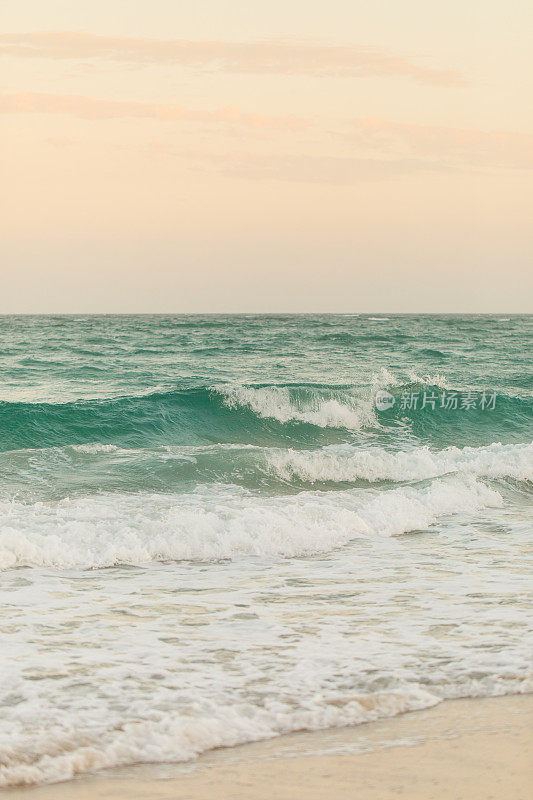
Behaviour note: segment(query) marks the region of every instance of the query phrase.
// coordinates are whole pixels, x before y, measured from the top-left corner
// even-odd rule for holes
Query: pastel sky
[[[0,6],[1,262],[0,313],[161,312],[410,312],[530,312],[533,293],[533,47],[533,3],[529,0],[256,0],[4,0]]]

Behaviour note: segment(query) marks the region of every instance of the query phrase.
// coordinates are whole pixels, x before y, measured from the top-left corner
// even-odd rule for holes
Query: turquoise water
[[[398,316],[369,315],[0,317],[0,552],[4,678],[0,703],[0,785],[60,780],[88,770],[144,761],[187,760],[212,747],[268,737],[291,730],[349,724],[431,705],[449,697],[530,690],[527,567],[533,470],[532,316]],[[375,407],[380,392],[386,392],[391,408]]]

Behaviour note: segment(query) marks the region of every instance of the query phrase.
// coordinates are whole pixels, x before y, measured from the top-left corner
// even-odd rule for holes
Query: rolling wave
[[[496,395],[495,407],[482,409],[479,403],[480,389],[472,390],[468,387],[451,387],[445,379],[439,376],[425,380],[416,375],[411,375],[413,382],[391,387],[390,392],[395,399],[395,404],[390,409],[376,412],[380,424],[385,426],[397,424],[404,424],[417,438],[432,442],[448,442],[451,437],[458,446],[470,445],[475,446],[485,445],[503,440],[508,443],[519,442],[533,438],[533,397],[514,395],[501,392]],[[461,407],[461,398],[471,390],[478,400],[475,407],[466,409]],[[418,395],[417,408],[402,408],[402,397],[405,393]],[[458,396],[458,408],[447,408],[442,406],[442,395],[448,396],[454,392]],[[424,391],[428,395],[436,398],[435,407],[421,408]]]
[[[150,444],[200,444],[213,442],[272,443],[294,440],[305,443],[321,437],[318,429],[344,429],[355,430],[374,421],[371,398],[358,396],[351,388],[331,386],[246,386],[222,385],[152,393],[148,395],[63,403],[0,403],[1,448],[5,450],[82,444],[96,441],[130,447],[140,447]]]
[[[197,446],[167,445],[138,448],[124,448],[114,445],[95,442],[63,447],[0,452],[0,498],[19,497],[29,502],[58,500],[62,498],[110,492],[144,492],[167,493],[193,490],[197,484],[234,484],[263,495],[289,494],[312,488],[329,489],[416,482],[459,473],[479,478],[504,479],[526,482],[533,480],[533,444],[498,445],[476,448],[449,448],[434,450],[427,446],[415,447],[398,451],[368,444],[339,444],[304,449],[223,443]]]
[[[374,389],[320,384],[250,385],[230,385],[206,386],[100,400],[81,400],[65,403],[0,403],[0,450],[52,447],[97,442],[125,447],[142,447],[150,445],[196,445],[222,442],[247,444],[308,446],[346,440],[346,433],[409,426],[416,436],[438,442],[452,430],[457,444],[486,445],[500,438],[524,440],[524,434],[532,428],[533,406],[531,398],[501,394],[494,410],[451,411],[440,408],[399,412],[398,405],[389,411],[376,412],[373,406]],[[394,386],[391,390],[398,398],[402,391],[420,390],[420,383]],[[422,387],[428,391],[441,392],[442,384],[426,384]]]

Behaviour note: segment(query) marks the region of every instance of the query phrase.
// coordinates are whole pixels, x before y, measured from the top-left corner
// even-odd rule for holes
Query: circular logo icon
[[[376,408],[380,411],[384,411],[391,408],[395,403],[395,398],[392,394],[385,390],[380,390],[376,393],[375,400],[375,404]]]

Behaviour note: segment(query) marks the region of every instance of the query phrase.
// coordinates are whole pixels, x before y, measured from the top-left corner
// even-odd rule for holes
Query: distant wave
[[[357,332],[359,333],[341,331],[322,334],[317,337],[318,341],[326,343],[352,345],[363,345],[367,342],[387,342],[393,345],[394,343],[403,342],[410,339],[409,335],[398,331],[377,333],[373,332]]]

